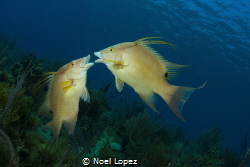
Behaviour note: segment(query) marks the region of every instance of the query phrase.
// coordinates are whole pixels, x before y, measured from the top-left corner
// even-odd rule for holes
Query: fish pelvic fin
[[[62,124],[62,121],[58,121],[52,120],[51,121],[42,127],[41,130],[48,128],[52,130],[53,131],[54,139],[56,139],[57,142],[58,138]]]
[[[136,92],[147,105],[154,111],[158,113],[160,113],[155,109],[154,105],[156,101],[156,99],[153,93],[153,92],[150,94],[144,94],[136,91]]]
[[[83,100],[89,103],[90,101],[90,96],[87,88],[85,87],[82,91],[81,95],[80,95]]]
[[[185,120],[181,114],[181,109],[182,111],[183,106],[188,99],[191,93],[193,93],[194,90],[202,88],[205,86],[206,82],[203,85],[198,88],[185,87],[170,85],[168,85],[168,87],[167,91],[163,91],[159,94],[164,100],[168,105],[177,117],[178,117],[182,120],[185,121]]]
[[[117,89],[120,93],[123,89],[124,83],[125,82],[115,76],[116,86]]]

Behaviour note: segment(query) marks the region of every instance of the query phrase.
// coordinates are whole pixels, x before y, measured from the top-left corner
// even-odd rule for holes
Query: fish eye
[[[74,63],[72,62],[71,61],[70,66],[74,66]]]
[[[114,52],[114,48],[110,48],[109,50],[110,52]]]

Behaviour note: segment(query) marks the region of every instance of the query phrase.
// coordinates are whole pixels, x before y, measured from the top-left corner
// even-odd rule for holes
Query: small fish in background
[[[87,70],[95,63],[89,63],[90,55],[76,60],[75,60],[67,64],[60,68],[57,72],[53,72],[49,73],[50,75],[46,78],[49,83],[49,88],[47,93],[45,102],[43,104],[39,109],[39,113],[45,116],[52,117],[52,119],[49,123],[41,128],[50,128],[53,132],[55,139],[58,139],[59,133],[63,123],[69,134],[73,133],[77,119],[78,112],[79,108],[78,108],[80,97],[85,101],[90,102],[90,97],[88,91],[86,87],[87,77]]]
[[[155,101],[154,94],[160,95],[169,106],[176,116],[185,121],[181,114],[181,111],[184,104],[188,99],[191,93],[195,90],[204,87],[206,83],[204,83],[201,87],[197,88],[186,87],[176,86],[169,84],[166,80],[166,78],[169,79],[175,76],[180,68],[188,67],[184,65],[179,65],[168,61],[163,58],[158,52],[149,46],[151,44],[168,44],[175,47],[175,45],[168,43],[164,41],[152,40],[154,38],[162,38],[160,37],[147,37],[138,40],[134,42],[126,42],[115,45],[94,53],[98,58],[95,62],[98,63],[102,63],[106,64],[107,68],[112,72],[115,77],[116,83],[116,87],[119,92],[123,90],[124,82],[131,86],[135,91],[152,110],[157,111],[154,106]]]

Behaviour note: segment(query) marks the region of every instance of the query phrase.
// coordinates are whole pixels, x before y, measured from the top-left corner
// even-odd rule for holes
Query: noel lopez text
[[[90,163],[98,165],[108,165],[112,164],[125,166],[129,164],[130,165],[137,165],[138,163],[138,161],[136,160],[119,160],[115,158],[114,157],[112,162],[112,158],[107,158],[109,159],[104,160],[97,158],[93,158],[92,161],[92,163],[89,158],[83,158],[82,162],[84,166],[85,165],[89,165]]]

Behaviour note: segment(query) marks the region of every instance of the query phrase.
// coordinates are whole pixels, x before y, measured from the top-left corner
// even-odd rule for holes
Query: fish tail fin
[[[77,115],[75,115],[70,118],[64,121],[63,123],[68,132],[68,134],[73,134],[75,127],[77,119]]]
[[[48,128],[52,130],[53,131],[54,139],[56,139],[57,142],[58,140],[58,138],[62,124],[62,122],[56,121],[52,121],[54,120],[51,121],[42,127],[41,130]]]
[[[186,120],[182,117],[181,112],[182,108],[184,104],[188,99],[190,95],[194,90],[202,88],[205,86],[206,82],[203,85],[198,88],[185,87],[170,85],[169,83],[168,87],[167,92],[165,91],[161,91],[165,93],[161,93],[160,95],[168,105],[177,117],[178,117],[184,121]]]

